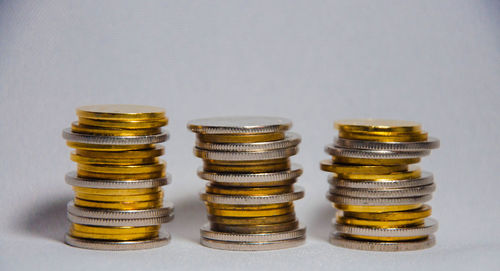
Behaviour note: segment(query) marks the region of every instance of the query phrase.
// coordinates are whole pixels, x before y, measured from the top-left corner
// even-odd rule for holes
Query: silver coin
[[[359,140],[354,140],[342,138],[334,138],[334,144],[336,147],[350,149],[363,149],[380,150],[403,151],[415,151],[435,149],[439,147],[440,142],[437,138],[429,137],[427,141],[411,142],[382,142]]]
[[[247,151],[266,151],[280,149],[284,149],[296,146],[301,142],[301,136],[295,133],[287,132],[284,140],[269,141],[265,142],[245,143],[216,143],[204,142],[197,140],[196,143],[196,147],[200,149],[215,151],[230,151],[234,152]]]
[[[194,147],[193,149],[194,155],[200,158],[209,160],[230,161],[250,161],[269,160],[276,159],[287,158],[294,155],[298,153],[298,147],[293,147],[282,149],[278,149],[269,151],[241,152],[217,151],[209,151],[201,149]]]
[[[225,183],[229,184],[234,183],[266,183],[279,182],[298,178],[303,172],[302,167],[298,164],[292,163],[290,170],[274,172],[264,173],[225,173],[207,172],[203,171],[203,167],[198,168],[198,176],[203,179],[213,182],[220,183]]]
[[[285,249],[299,246],[305,243],[305,237],[298,238],[279,241],[267,242],[243,242],[223,241],[213,240],[201,237],[199,242],[204,246],[215,249],[227,250],[238,251],[263,251]]]
[[[94,239],[86,239],[73,237],[67,233],[65,236],[65,243],[71,246],[88,249],[99,250],[121,251],[128,250],[135,250],[148,249],[160,247],[165,245],[169,242],[171,238],[170,234],[166,233],[160,233],[160,236],[156,238],[146,240],[128,241],[109,241]]]
[[[154,209],[134,210],[118,210],[102,209],[83,207],[75,206],[73,201],[69,201],[67,205],[67,209],[68,213],[76,216],[83,217],[99,219],[118,219],[122,220],[133,219],[146,219],[170,216],[174,211],[174,203],[169,202],[164,203],[163,207]]]
[[[376,237],[407,237],[424,236],[432,234],[436,232],[438,228],[438,224],[436,220],[432,218],[426,218],[424,224],[410,227],[392,228],[363,227],[359,226],[348,225],[336,223],[334,218],[332,221],[332,226],[335,231],[340,233],[352,235],[358,235]]]
[[[66,183],[73,186],[90,188],[103,189],[131,189],[152,188],[162,186],[171,183],[172,178],[170,174],[166,173],[165,177],[153,179],[135,180],[111,180],[99,179],[81,178],[77,176],[76,171],[71,171],[65,175],[65,179]]]
[[[339,179],[333,175],[329,176],[328,181],[330,184],[339,187],[357,188],[376,189],[384,189],[399,188],[414,187],[426,185],[433,183],[433,176],[430,172],[422,171],[421,177],[413,179],[397,180],[379,180],[375,181],[367,180],[357,180]]]
[[[296,229],[288,231],[280,232],[267,233],[251,234],[233,233],[212,231],[208,223],[207,222],[200,230],[201,237],[207,239],[220,241],[243,242],[269,242],[280,241],[305,237],[306,227],[301,225]]]
[[[409,251],[425,249],[429,248],[435,245],[436,241],[435,236],[432,234],[427,237],[428,238],[423,239],[408,241],[393,241],[389,242],[379,241],[357,240],[348,238],[342,236],[342,234],[337,233],[330,235],[330,243],[336,246],[352,249],[371,251],[393,252],[404,251]]]
[[[327,193],[327,198],[328,200],[337,204],[349,205],[368,206],[379,206],[402,205],[408,205],[424,203],[432,199],[432,195],[417,196],[413,197],[395,198],[383,198],[351,197],[339,195],[335,194]]]
[[[293,192],[281,194],[261,196],[238,196],[222,195],[206,193],[203,190],[200,194],[201,200],[211,203],[218,204],[244,205],[255,205],[272,204],[285,203],[293,201],[300,199],[304,197],[304,190],[302,187],[296,186]]]
[[[169,135],[167,131],[163,131],[162,133],[154,135],[136,136],[107,136],[87,134],[77,133],[72,132],[70,128],[63,129],[62,135],[65,140],[72,142],[83,143],[88,144],[111,145],[133,145],[154,144],[163,142],[169,139]]]
[[[250,133],[260,134],[261,133],[269,133],[282,132],[287,130],[292,126],[292,122],[289,119],[276,117],[254,116],[237,116],[233,117],[219,117],[199,119],[188,121],[187,128],[196,133],[211,134],[227,134]]]
[[[421,196],[430,194],[434,192],[436,187],[433,183],[428,185],[407,188],[377,189],[352,188],[340,187],[333,187],[329,189],[330,194],[335,194],[344,196],[355,197],[378,198],[397,198],[406,197]]]
[[[170,222],[174,217],[173,213],[171,215],[151,218],[139,219],[120,219],[100,218],[96,218],[84,217],[76,216],[68,212],[67,215],[68,220],[73,223],[87,225],[97,226],[118,227],[137,227],[148,226],[159,225]]]
[[[351,149],[335,147],[333,144],[330,144],[325,147],[325,152],[335,157],[361,158],[364,159],[405,159],[418,158],[426,156],[430,154],[430,150],[412,151],[400,151],[378,150],[373,150]]]

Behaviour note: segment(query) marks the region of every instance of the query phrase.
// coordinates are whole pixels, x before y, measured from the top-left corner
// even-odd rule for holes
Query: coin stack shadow
[[[378,251],[395,251],[416,250],[431,247],[436,243],[433,233],[437,230],[437,221],[431,218],[431,207],[423,203],[430,200],[435,187],[432,174],[421,170],[413,164],[420,162],[420,158],[429,154],[431,149],[439,147],[439,140],[427,136],[418,123],[406,121],[378,120],[344,120],[335,123],[335,128],[339,130],[339,136],[330,144],[325,147],[326,153],[332,155],[333,159],[321,161],[321,170],[334,173],[328,178],[331,188],[326,196],[338,210],[336,218],[332,221],[333,231],[330,237],[330,242],[338,246],[355,249]]]
[[[266,117],[226,117],[194,120],[188,123],[188,128],[197,134],[197,140],[194,149],[195,156],[203,159],[203,166],[198,171],[199,177],[210,182],[200,196],[207,208],[209,223],[201,227],[201,245],[218,249],[250,251],[280,249],[297,246],[305,242],[305,227],[299,224],[295,216],[293,201],[302,198],[304,194],[303,188],[293,186],[302,171],[299,165],[291,164],[289,158],[297,153],[300,135],[286,132],[291,126],[291,122],[286,119]]]
[[[71,154],[71,160],[77,163],[77,171],[69,172],[65,178],[67,183],[73,186],[75,197],[67,206],[67,216],[71,223],[71,227],[65,238],[66,243],[75,247],[104,250],[130,250],[152,248],[167,244],[171,235],[159,231],[162,224],[173,219],[173,204],[169,203],[164,204],[162,186],[170,183],[170,176],[165,173],[166,163],[158,157],[164,154],[164,148],[156,144],[168,140],[168,133],[161,128],[169,122],[163,109],[155,107],[127,105],[96,105],[77,108],[78,122],[73,123],[71,128],[63,129],[63,138],[67,140],[67,145],[75,149]]]

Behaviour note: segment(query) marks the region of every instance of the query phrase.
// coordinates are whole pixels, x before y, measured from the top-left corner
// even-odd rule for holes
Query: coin
[[[86,150],[79,147],[74,151],[77,155],[89,158],[114,159],[127,159],[152,158],[160,156],[164,154],[164,148],[161,146],[155,146],[147,149],[131,150],[109,151],[108,150],[104,151]]]
[[[297,220],[289,222],[272,224],[250,225],[230,225],[218,223],[211,223],[211,229],[215,231],[236,233],[251,234],[255,234],[268,233],[288,231],[292,230],[298,227],[299,223]]]
[[[419,158],[430,154],[430,150],[412,151],[398,151],[376,150],[370,150],[352,149],[340,148],[336,147],[332,144],[330,144],[325,147],[325,152],[335,157],[347,157],[351,158],[374,159],[408,159]]]
[[[107,189],[129,189],[148,188],[161,186],[169,184],[171,181],[171,177],[170,173],[165,175],[167,176],[154,179],[132,180],[118,180],[96,179],[89,179],[77,177],[76,171],[72,171],[66,174],[65,179],[67,184],[80,187],[98,188]]]
[[[359,131],[372,132],[376,131],[389,132],[412,133],[413,132],[417,133],[421,131],[421,125],[417,122],[402,120],[371,119],[348,119],[342,120],[335,121],[334,126],[336,129],[348,131]]]
[[[295,213],[290,213],[284,215],[276,216],[262,217],[248,218],[242,217],[244,218],[238,217],[225,217],[215,216],[209,215],[208,218],[210,222],[223,224],[228,225],[253,225],[272,224],[289,222],[295,220]]]
[[[200,141],[198,140],[195,144],[197,148],[202,149],[216,151],[266,151],[278,149],[284,149],[296,146],[300,143],[301,139],[299,135],[291,132],[287,132],[284,139],[280,140],[264,141],[253,142],[251,143],[242,142],[239,140],[235,143],[214,143],[210,141]]]
[[[120,227],[126,226],[133,227],[138,227],[154,225],[158,225],[169,222],[173,219],[173,215],[158,217],[138,219],[118,219],[100,218],[96,218],[82,217],[78,216],[68,213],[67,216],[68,220],[73,223],[97,226]]]
[[[424,224],[424,219],[422,218],[403,220],[392,220],[388,221],[372,220],[353,218],[341,216],[338,215],[336,220],[338,224],[341,224],[354,226],[367,227],[388,228],[407,227],[416,226]]]
[[[295,155],[298,151],[298,147],[293,147],[281,149],[272,150],[268,151],[248,152],[240,152],[218,151],[209,151],[201,149],[196,147],[192,150],[196,156],[203,159],[213,160],[236,161],[246,161],[267,160],[285,158]]]
[[[370,206],[377,206],[400,205],[408,205],[424,203],[432,199],[432,195],[427,195],[410,197],[392,198],[383,198],[351,197],[328,193],[327,195],[327,199],[337,204],[347,205]]]
[[[72,132],[70,128],[63,129],[63,138],[71,142],[90,144],[115,145],[137,145],[154,144],[163,142],[167,140],[169,136],[168,132],[164,131],[158,134],[145,135],[139,136],[110,136],[87,134],[83,134]]]
[[[262,173],[271,172],[282,171],[290,169],[291,164],[288,158],[278,159],[255,161],[248,161],[248,164],[242,163],[242,161],[227,161],[205,160],[204,163],[203,169],[208,172],[229,173]],[[259,162],[261,163],[254,163]]]
[[[437,138],[429,137],[426,141],[410,142],[380,142],[372,141],[354,140],[342,138],[335,138],[334,145],[341,148],[366,149],[380,150],[403,151],[414,151],[434,149],[438,148],[440,143]]]
[[[236,204],[245,205],[268,204],[275,204],[280,203],[291,202],[303,198],[305,193],[303,188],[299,186],[295,186],[293,192],[289,193],[279,194],[273,195],[251,196],[238,196],[220,195],[201,192],[199,197],[204,201],[219,204]]]
[[[90,118],[104,120],[142,120],[165,119],[165,110],[159,107],[136,105],[106,104],[108,105],[100,105],[82,106],[76,109],[77,116],[86,118]]]
[[[371,180],[356,180],[340,179],[334,176],[329,176],[328,182],[332,185],[336,187],[358,188],[373,189],[375,190],[386,189],[413,187],[423,186],[433,184],[433,176],[430,172],[422,171],[420,177],[416,178],[409,179],[395,180],[379,180],[375,181]]]
[[[352,205],[333,203],[334,207],[343,211],[358,212],[378,213],[391,212],[402,211],[415,210],[422,207],[423,205],[419,203],[415,204],[392,205],[374,205],[370,206],[360,205]]]
[[[207,208],[208,213],[215,216],[234,217],[256,217],[275,216],[282,215],[290,213],[294,211],[293,205],[288,207],[282,208],[271,209],[259,210],[234,210],[216,209],[208,207]]]
[[[289,186],[279,186],[259,188],[254,187],[250,188],[234,187],[229,187],[219,186],[211,184],[207,184],[206,189],[206,193],[225,195],[248,196],[260,196],[280,194],[289,193],[293,191],[293,187],[288,185]]]
[[[170,202],[165,203],[163,207],[159,208],[152,209],[136,210],[137,209],[129,210],[112,210],[89,208],[76,206],[72,200],[67,205],[68,213],[76,216],[83,217],[99,219],[116,219],[120,220],[135,219],[147,219],[163,217],[170,216],[173,214],[174,207],[172,203]]]
[[[292,125],[290,120],[284,118],[268,117],[244,116],[240,116],[238,117],[222,117],[199,119],[190,121],[187,126],[190,130],[196,133],[207,134],[254,134],[269,133],[282,132],[288,130]]]
[[[197,134],[197,142],[214,143],[253,143],[273,141],[280,141],[285,139],[285,135],[282,131],[278,133],[273,133],[251,134]]]
[[[333,187],[329,190],[330,194],[334,194],[353,197],[379,198],[402,198],[407,197],[428,195],[433,193],[436,187],[433,183],[428,185],[405,188],[397,188],[377,190],[372,189],[356,188],[351,188]]]
[[[135,129],[145,129],[158,128],[167,125],[168,121],[166,118],[160,119],[156,119],[149,121],[141,121],[136,120],[132,121],[128,120],[128,121],[104,120],[81,117],[78,119],[78,123],[88,126],[102,127],[107,128]]]
[[[364,174],[352,173],[348,173],[336,174],[339,179],[362,180],[380,181],[381,180],[402,180],[415,178],[419,178],[421,175],[421,171],[419,167],[414,166],[410,166],[407,171],[395,172],[390,173],[386,174]]]
[[[100,240],[77,238],[73,237],[69,235],[65,235],[65,243],[74,247],[90,249],[97,250],[111,250],[115,251],[130,250],[135,250],[155,248],[167,245],[171,238],[168,233],[164,233],[155,238],[145,240],[127,241],[116,241]]]
[[[205,224],[200,230],[202,238],[221,241],[244,242],[269,242],[285,240],[298,238],[305,237],[305,226],[301,225],[296,229],[288,231],[280,232],[257,234],[245,234],[231,233],[219,232],[211,230],[209,224]]]
[[[161,128],[139,129],[131,129],[109,128],[105,128],[93,126],[89,126],[81,124],[77,122],[73,122],[71,126],[71,131],[77,133],[96,135],[107,136],[139,136],[154,135],[162,133]]]
[[[401,211],[385,212],[377,213],[361,212],[357,212],[341,211],[344,217],[350,217],[354,218],[370,220],[389,221],[406,220],[415,219],[419,219],[429,217],[432,211],[431,206],[423,204],[420,208],[412,210]]]
[[[412,227],[392,228],[365,227],[353,226],[342,224],[334,223],[333,226],[335,231],[342,233],[347,234],[368,236],[379,237],[408,237],[429,235],[437,231],[438,226],[437,221],[431,218],[426,218],[424,224]]]
[[[166,161],[162,161],[159,163],[140,165],[127,165],[123,166],[119,165],[109,165],[87,164],[83,164],[79,163],[77,168],[84,171],[89,172],[101,173],[122,174],[143,174],[159,172],[164,170],[166,166]]]
[[[383,166],[361,165],[352,165],[342,164],[336,163],[330,159],[320,161],[320,165],[322,170],[339,174],[388,174],[401,171],[405,171],[408,169],[408,165],[403,165],[405,164],[399,165]]]
[[[340,234],[332,234],[330,238],[330,242],[335,245],[346,248],[362,250],[375,251],[383,251],[387,252],[406,251],[417,250],[429,248],[435,245],[435,239],[434,235],[430,235],[427,237],[422,239],[418,239],[414,241],[392,242],[388,242],[362,241],[348,238],[344,237]]]
[[[77,154],[73,152],[70,155],[70,159],[75,162],[84,164],[105,165],[129,166],[135,165],[148,164],[154,164],[159,162],[158,158],[154,157],[146,158],[95,158],[82,156]]]
[[[125,210],[134,210],[149,209],[162,207],[162,199],[147,201],[123,202],[106,202],[94,201],[76,198],[74,200],[75,205],[81,207],[86,207],[102,209]]]

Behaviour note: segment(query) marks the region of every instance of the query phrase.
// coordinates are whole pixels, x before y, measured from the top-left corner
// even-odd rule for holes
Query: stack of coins
[[[170,183],[170,176],[165,173],[166,163],[158,158],[164,153],[164,148],[156,144],[168,140],[168,133],[161,128],[168,122],[163,109],[149,106],[121,105],[94,105],[77,108],[78,122],[72,123],[71,128],[63,129],[63,138],[67,140],[67,145],[75,149],[71,154],[71,160],[77,163],[77,170],[66,174],[66,182],[74,187],[75,198],[67,205],[67,216],[71,223],[71,228],[65,238],[67,244],[82,248],[108,250],[126,250],[152,248],[164,245],[171,239],[169,233],[160,233],[160,225],[173,219],[173,207],[171,203],[164,204],[162,186]]]
[[[201,243],[207,247],[231,250],[266,250],[288,248],[302,244],[305,240],[305,227],[299,224],[295,216],[293,201],[304,197],[304,190],[293,185],[302,173],[300,166],[290,163],[289,157],[297,153],[300,136],[294,133],[285,132],[291,127],[291,122],[287,119],[268,117],[228,117],[192,120],[187,127],[198,135],[193,154],[203,159],[203,167],[198,170],[199,177],[209,182],[199,196],[205,203],[208,214],[209,223],[201,228]]]
[[[433,246],[435,242],[434,233],[437,229],[437,222],[430,217],[432,208],[424,203],[430,200],[435,187],[432,174],[421,170],[413,164],[420,162],[420,158],[429,154],[431,149],[439,147],[439,140],[430,137],[422,130],[420,124],[409,121],[379,120],[343,120],[335,123],[335,128],[339,130],[339,134],[332,144],[326,146],[325,150],[334,159],[321,161],[321,169],[333,173],[328,180],[331,186],[327,197],[338,210],[336,218],[332,221],[333,231],[330,237],[330,242],[335,245],[348,248],[379,251],[398,251],[424,249]]]

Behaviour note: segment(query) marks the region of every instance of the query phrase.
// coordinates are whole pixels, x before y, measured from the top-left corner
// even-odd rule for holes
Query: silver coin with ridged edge
[[[207,222],[200,230],[201,236],[202,238],[220,241],[243,242],[270,242],[287,240],[292,239],[300,238],[305,236],[306,228],[304,225],[299,225],[297,229],[281,232],[264,233],[254,234],[246,234],[238,233],[220,232],[211,230],[209,225]]]
[[[174,217],[173,213],[167,216],[139,219],[121,219],[99,218],[93,218],[76,216],[68,212],[67,215],[68,220],[73,223],[87,225],[95,226],[118,227],[140,227],[147,226],[160,225],[171,221]]]
[[[288,148],[296,146],[301,142],[301,137],[297,133],[287,132],[284,140],[280,140],[263,142],[245,143],[217,143],[203,142],[198,140],[196,143],[196,147],[200,149],[216,151],[233,151],[238,152],[243,151],[265,151]]]
[[[424,220],[424,224],[410,227],[392,228],[363,227],[336,223],[334,218],[332,221],[332,226],[335,232],[352,235],[358,235],[376,237],[408,237],[423,236],[432,234],[436,232],[438,228],[438,224],[436,220],[432,218],[427,218]]]
[[[341,148],[362,149],[380,150],[403,151],[415,151],[435,149],[439,147],[440,142],[437,138],[429,137],[427,141],[409,142],[380,142],[374,141],[356,140],[341,138],[334,138],[334,145]]]
[[[169,233],[160,233],[160,236],[156,238],[144,240],[128,241],[110,241],[91,239],[76,238],[68,234],[65,235],[65,243],[71,246],[88,249],[97,250],[109,250],[114,251],[135,250],[148,249],[160,247],[166,245],[170,241],[171,237]]]
[[[375,181],[369,180],[356,180],[340,179],[332,175],[328,177],[328,182],[332,185],[340,187],[356,188],[375,189],[386,189],[399,188],[414,187],[428,185],[433,183],[433,176],[430,172],[422,171],[420,177],[415,179],[393,180],[379,180]]]
[[[233,161],[254,161],[267,160],[287,158],[294,155],[298,153],[298,147],[292,147],[267,151],[238,152],[220,151],[211,151],[200,149],[194,146],[193,152],[197,157],[208,160]]]
[[[335,157],[361,158],[364,159],[405,159],[418,158],[426,156],[430,154],[430,150],[410,151],[400,151],[378,150],[372,150],[352,149],[335,147],[333,144],[329,144],[325,148],[326,153]]]
[[[435,245],[436,241],[433,233],[426,238],[416,240],[406,241],[394,241],[388,242],[382,241],[378,241],[358,240],[345,237],[342,234],[336,233],[330,235],[330,243],[336,246],[352,249],[371,251],[390,252],[407,251],[411,251],[425,249],[429,248]]]
[[[201,200],[211,203],[218,204],[243,205],[251,205],[274,204],[285,203],[293,201],[300,199],[304,197],[304,189],[299,186],[295,186],[293,192],[289,193],[279,194],[260,196],[239,196],[223,195],[206,193],[203,191],[200,192],[200,196]]]
[[[436,187],[433,183],[428,185],[421,186],[415,187],[403,188],[381,189],[377,190],[373,189],[336,187],[331,187],[329,191],[331,194],[335,194],[344,196],[355,197],[378,198],[395,198],[408,197],[428,195],[434,192]]]
[[[299,246],[305,243],[305,236],[299,238],[283,240],[282,241],[264,242],[244,242],[222,241],[209,239],[201,237],[199,242],[204,246],[215,249],[227,250],[238,251],[260,251],[277,250],[291,248]]]
[[[203,170],[203,166],[198,168],[198,176],[203,179],[206,180],[219,183],[264,183],[279,182],[287,180],[295,179],[302,175],[303,171],[301,166],[298,164],[292,163],[290,170],[274,172],[264,173],[227,173],[207,172]]]
[[[281,132],[288,130],[292,126],[292,122],[289,119],[276,117],[256,116],[240,116],[236,117],[219,117],[199,119],[188,121],[187,128],[196,133],[209,134],[231,134],[252,133],[252,134]]]
[[[69,201],[67,205],[67,211],[72,214],[76,216],[92,218],[101,219],[145,219],[162,217],[166,217],[171,215],[174,211],[174,207],[173,203],[169,202],[164,203],[162,208],[135,210],[117,210],[103,209],[91,208],[75,206],[73,201]]]
[[[153,179],[133,180],[117,180],[95,179],[91,179],[81,178],[77,176],[76,171],[71,171],[66,174],[65,179],[66,183],[73,186],[90,188],[105,189],[131,189],[152,188],[166,185],[171,183],[172,178],[170,174],[166,173],[165,177]]]
[[[68,141],[87,144],[110,145],[133,145],[154,144],[163,142],[169,139],[169,135],[167,131],[163,131],[159,134],[152,135],[138,136],[107,136],[87,134],[78,133],[72,132],[70,128],[63,129],[62,137]]]
[[[379,206],[402,205],[408,205],[424,203],[432,199],[432,195],[428,195],[412,197],[396,198],[382,198],[352,197],[344,196],[335,194],[327,193],[327,198],[328,200],[337,204],[349,205],[366,206]]]

